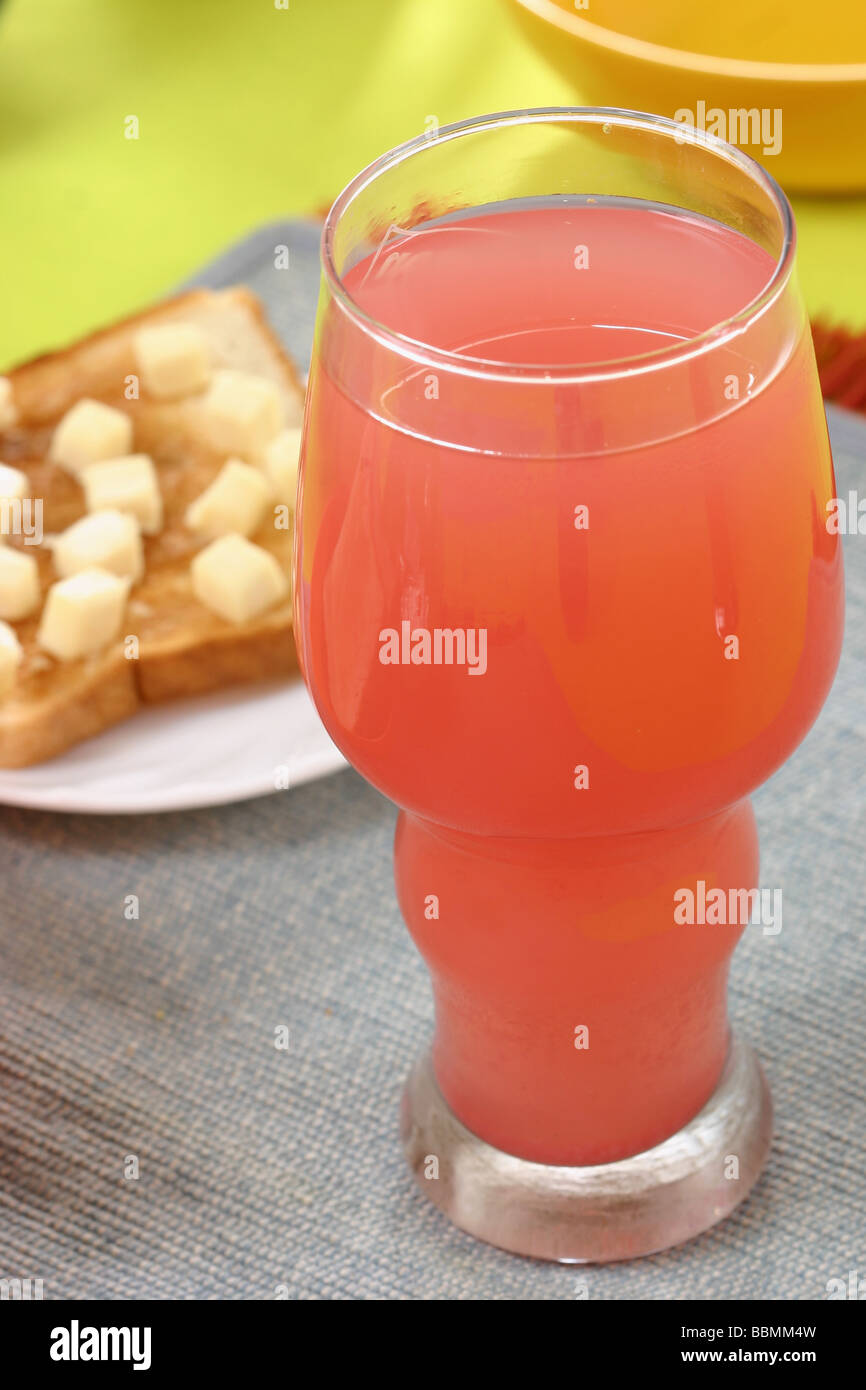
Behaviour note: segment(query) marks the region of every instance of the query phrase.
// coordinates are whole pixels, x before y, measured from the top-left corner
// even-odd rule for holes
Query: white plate
[[[131,813],[165,811],[231,803],[263,795],[335,772],[346,764],[324,729],[301,679],[241,689],[176,702],[141,712],[51,761],[21,770],[0,770],[0,803],[66,812],[91,813]]]

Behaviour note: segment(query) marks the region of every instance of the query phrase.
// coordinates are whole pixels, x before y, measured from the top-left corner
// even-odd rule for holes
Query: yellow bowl
[[[799,191],[852,191],[866,189],[866,0],[827,0],[817,7],[812,0],[727,0],[721,7],[693,0],[516,0],[516,13],[532,39],[558,68],[572,78],[584,104],[622,106],[682,119],[729,140],[756,157],[786,188]]]

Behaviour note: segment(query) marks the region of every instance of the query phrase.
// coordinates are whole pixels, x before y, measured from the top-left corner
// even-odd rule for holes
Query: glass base
[[[402,1099],[401,1134],[408,1162],[421,1189],[458,1227],[483,1241],[522,1255],[570,1263],[605,1262],[635,1258],[685,1242],[726,1217],[745,1197],[759,1177],[771,1144],[773,1102],[756,1053],[734,1037],[718,1086],[702,1110],[685,1126],[658,1146],[617,1162],[587,1167],[552,1166],[528,1161],[496,1149],[466,1129],[447,1104],[438,1087],[429,1053],[411,1071]]]

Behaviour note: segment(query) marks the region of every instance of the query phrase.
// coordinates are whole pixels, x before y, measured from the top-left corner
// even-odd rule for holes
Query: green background
[[[504,0],[289,0],[289,10],[277,9],[273,0],[9,0],[0,9],[0,190],[2,194],[2,298],[0,302],[0,366],[64,342],[160,295],[208,258],[251,229],[281,215],[314,211],[329,202],[354,172],[388,147],[421,131],[428,117],[446,122],[486,111],[579,101],[576,93],[522,42]],[[810,310],[854,326],[866,327],[866,199],[798,199],[801,277]],[[124,138],[124,119],[138,116],[139,139]]]

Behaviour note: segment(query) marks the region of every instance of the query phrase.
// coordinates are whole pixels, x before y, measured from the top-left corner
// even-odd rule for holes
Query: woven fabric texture
[[[747,930],[734,958],[730,1006],[734,1025],[758,1047],[773,1090],[778,1123],[769,1167],[751,1196],[727,1222],[679,1249],[631,1263],[577,1270],[520,1259],[481,1245],[450,1226],[415,1189],[398,1148],[397,1113],[403,1075],[432,1030],[427,976],[399,918],[390,877],[394,809],[351,772],[235,807],[147,817],[89,818],[0,809],[0,1278],[42,1278],[46,1299],[569,1299],[585,1280],[590,1299],[824,1299],[828,1280],[866,1272],[865,1018],[866,842],[866,537],[846,537],[849,610],[846,648],[837,682],[820,720],[794,757],[755,798],[762,839],[762,883],[784,887],[784,926],[778,937]],[[866,424],[833,415],[839,493],[863,485]],[[139,897],[139,919],[124,916],[129,894]],[[288,1028],[288,1048],[274,1046],[279,1027]]]

